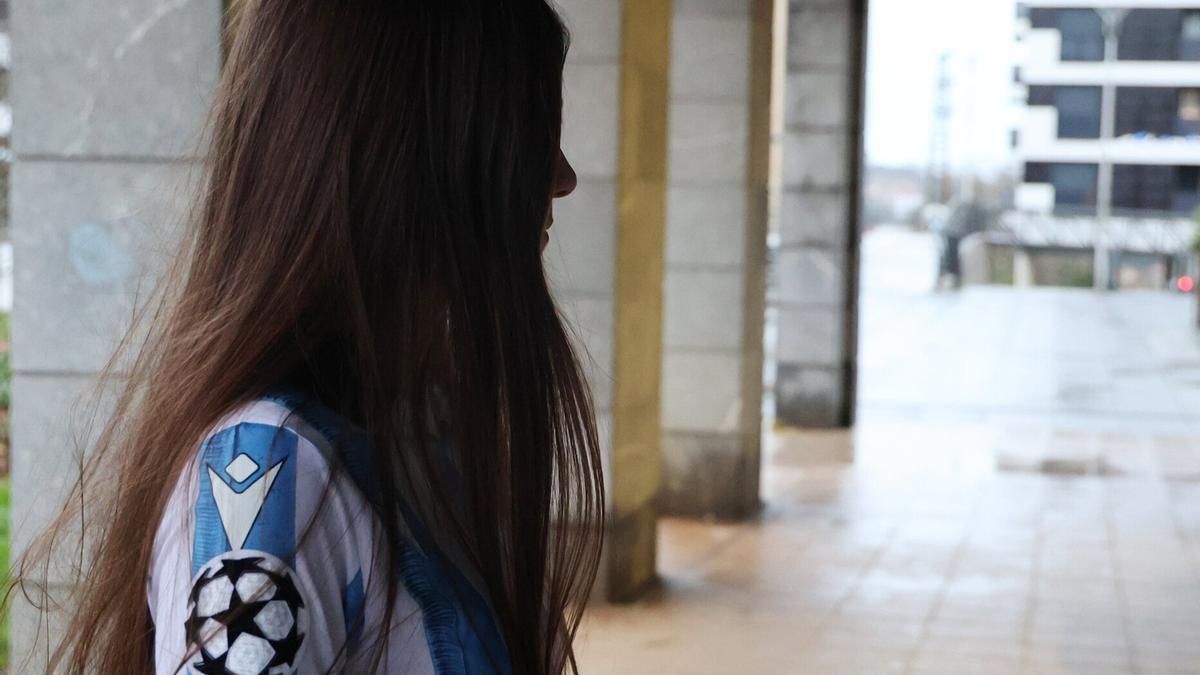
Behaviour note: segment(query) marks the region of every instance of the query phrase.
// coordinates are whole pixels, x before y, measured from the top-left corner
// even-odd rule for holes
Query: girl
[[[584,378],[548,289],[541,256],[553,217],[551,202],[575,189],[575,175],[559,149],[565,31],[546,0],[249,0],[242,3],[214,109],[203,191],[162,296],[105,372],[120,393],[66,509],[17,568],[27,594],[40,587],[31,571],[50,564],[66,530],[83,524],[85,551],[66,622],[50,655],[51,671],[116,673],[556,673],[575,668],[572,642],[598,562],[604,498],[592,408]]]

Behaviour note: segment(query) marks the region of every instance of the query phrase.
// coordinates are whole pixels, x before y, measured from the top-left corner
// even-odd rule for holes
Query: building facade
[[[1090,249],[1093,253],[1092,277],[1097,290],[1126,286],[1161,286],[1190,271],[1185,253],[1192,247],[1196,229],[1193,215],[1200,206],[1200,0],[1030,0],[1018,5],[1017,38],[1019,58],[1014,74],[1020,114],[1013,138],[1019,181],[1015,196],[1016,213],[1009,214],[1005,225],[1021,248]],[[1145,260],[1158,260],[1148,268]]]
[[[1016,75],[1026,103],[1015,141],[1023,180],[1017,192],[1017,204],[1023,211],[1094,215],[1101,206],[1101,169],[1104,162],[1112,163],[1111,204],[1113,215],[1190,215],[1200,203],[1200,2],[1182,3],[1169,0],[1125,0],[1115,3],[1093,1],[1085,5],[1067,0],[1033,0],[1021,6],[1018,38],[1024,55]],[[1104,13],[1113,9],[1115,57],[1106,61],[1106,30]],[[1112,139],[1104,138],[1105,87],[1112,87]]]

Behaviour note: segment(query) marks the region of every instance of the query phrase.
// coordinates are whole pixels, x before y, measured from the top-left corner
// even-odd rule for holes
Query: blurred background
[[[566,68],[565,150],[580,176],[578,192],[560,203],[548,257],[554,288],[586,358],[603,428],[612,525],[596,601],[584,624],[580,658],[585,673],[1200,673],[1200,327],[1197,320],[1200,183],[1200,0],[558,0],[574,39]],[[112,348],[157,269],[187,195],[179,186],[196,163],[197,132],[219,71],[227,13],[252,0],[0,0],[0,420],[3,424],[0,563],[7,558],[11,482],[13,547],[19,550],[70,482],[76,399]],[[37,652],[37,619],[18,602],[11,615],[11,663]]]

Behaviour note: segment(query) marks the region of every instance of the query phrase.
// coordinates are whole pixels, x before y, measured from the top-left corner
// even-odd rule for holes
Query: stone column
[[[574,37],[565,72],[564,150],[578,172],[579,186],[574,195],[559,202],[548,260],[557,297],[577,335],[580,351],[587,365],[602,426],[609,500],[610,533],[598,593],[611,600],[634,598],[655,579],[657,496],[660,484],[659,389],[661,362],[663,247],[666,192],[666,139],[671,0],[561,0],[560,7]]]
[[[778,345],[775,396],[778,419],[782,424],[812,427],[843,427],[852,424],[856,373],[857,286],[859,210],[866,0],[789,0],[783,151],[783,184],[776,286],[773,301],[778,311]]]
[[[86,411],[76,407],[76,396],[86,390],[128,323],[134,299],[151,281],[159,247],[171,239],[187,157],[193,153],[219,70],[221,7],[219,0],[109,0],[99,3],[58,0],[13,0],[11,9],[13,72],[11,95],[14,115],[11,215],[16,287],[13,323],[12,512],[14,554],[19,553],[53,513],[77,472],[77,447],[66,425],[76,421],[78,430],[87,431]],[[16,672],[40,672],[45,634],[18,592],[13,610],[11,664]],[[52,572],[51,583],[66,580]]]
[[[1031,252],[1027,249],[1023,247],[1015,247],[1013,250],[1013,286],[1018,287],[1031,287],[1036,285],[1036,275]]]
[[[666,513],[739,519],[758,511],[759,501],[765,264],[770,131],[772,0],[715,3],[703,0],[676,0],[673,30],[667,255],[663,390],[664,485],[660,502]]]

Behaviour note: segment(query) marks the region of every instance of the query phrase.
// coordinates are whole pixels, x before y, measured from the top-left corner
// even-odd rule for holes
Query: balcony
[[[1123,86],[1200,87],[1200,69],[1195,61],[1119,61],[1111,63],[1100,61],[1062,61],[1061,56],[1062,45],[1060,31],[1053,29],[1029,29],[1023,37],[1024,60],[1020,67],[1022,83],[1033,85],[1101,85],[1108,82]],[[1088,6],[1099,4],[1092,2]]]
[[[1089,249],[1094,247],[1098,237],[1103,237],[1102,241],[1107,248],[1134,253],[1173,255],[1186,252],[1196,237],[1197,223],[1192,219],[1172,214],[1157,212],[1118,211],[1103,224],[1085,208],[1074,209],[1069,207],[1048,212],[1012,211],[1003,215],[989,236],[989,241],[1026,247],[1068,249]],[[1044,203],[1047,191],[1053,204],[1053,186],[1040,184],[1024,184],[1018,187],[1017,198],[1018,207],[1029,207],[1034,200]]]
[[[1027,108],[1018,136],[1017,153],[1023,161],[1063,162],[1096,164],[1101,161],[1102,149],[1107,148],[1107,159],[1115,164],[1183,165],[1200,165],[1200,135],[1182,136],[1153,136],[1138,134],[1127,135],[1104,142],[1098,139],[1058,139],[1058,111],[1051,106],[1034,106]],[[1200,72],[1200,68],[1193,65],[1193,69]]]

